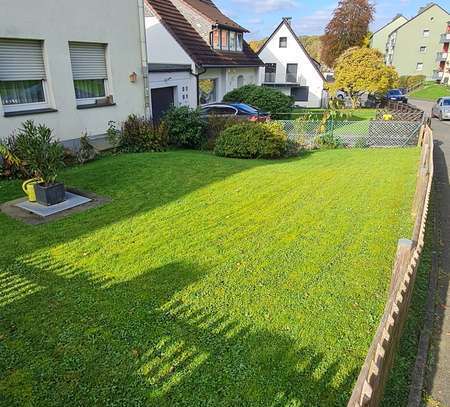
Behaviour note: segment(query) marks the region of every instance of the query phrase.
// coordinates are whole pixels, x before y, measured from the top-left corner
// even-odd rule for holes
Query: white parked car
[[[446,97],[443,97],[438,99],[432,108],[432,117],[436,117],[440,120],[442,121],[443,120],[450,119],[450,96]]]

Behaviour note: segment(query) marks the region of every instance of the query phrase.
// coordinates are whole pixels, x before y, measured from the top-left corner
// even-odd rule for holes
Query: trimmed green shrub
[[[181,107],[175,107],[169,110],[164,116],[163,121],[165,127],[168,133],[170,143],[176,146],[196,149],[201,147],[206,139],[206,122],[201,118],[199,109],[192,109],[186,106]]]
[[[288,118],[290,116],[282,113],[290,113],[294,105],[294,99],[273,88],[253,85],[247,85],[236,89],[226,94],[223,99],[224,102],[240,102],[248,104],[271,114],[272,118]]]
[[[287,136],[280,124],[272,122],[270,123],[263,123],[243,122],[227,128],[220,135],[217,140],[214,151],[216,155],[227,157],[242,158],[278,158],[284,155],[287,149]]]
[[[226,129],[241,122],[235,117],[217,115],[213,115],[208,117],[207,121],[206,132],[206,140],[203,146],[203,149],[208,150],[214,150],[215,145],[217,139],[222,132]]]
[[[163,125],[159,125],[155,126],[152,121],[148,120],[143,117],[139,117],[135,115],[130,115],[126,121],[122,125],[121,133],[116,133],[118,136],[118,147],[121,151],[128,152],[163,151],[167,146],[168,137],[167,136],[167,132]],[[111,122],[109,131],[112,134],[108,135],[111,137],[113,132]]]

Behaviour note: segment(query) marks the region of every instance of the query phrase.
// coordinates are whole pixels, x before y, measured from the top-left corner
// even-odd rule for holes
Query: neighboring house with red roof
[[[170,102],[176,105],[188,105],[192,107],[197,105],[221,100],[226,93],[245,84],[259,84],[259,70],[264,64],[243,39],[248,31],[223,14],[211,0],[146,0],[145,20],[150,83],[153,103],[153,115],[157,117],[163,114]]]
[[[310,57],[308,53],[299,40],[292,28],[290,18],[284,18],[279,25],[259,50],[258,55],[265,64],[265,69],[261,71],[260,83],[264,86],[273,87],[294,98],[296,105],[304,107],[321,107],[326,104],[325,100],[326,96],[324,89],[325,79],[321,72],[319,63]]]

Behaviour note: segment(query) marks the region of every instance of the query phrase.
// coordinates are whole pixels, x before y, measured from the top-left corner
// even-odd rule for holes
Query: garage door
[[[166,87],[162,88],[151,89],[152,116],[155,122],[159,122],[164,115],[174,104],[174,95],[175,87]]]

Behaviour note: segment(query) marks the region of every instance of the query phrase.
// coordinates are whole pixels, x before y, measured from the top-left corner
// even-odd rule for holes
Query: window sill
[[[45,108],[41,109],[31,109],[27,110],[15,111],[4,112],[3,116],[5,117],[9,117],[22,116],[38,114],[51,113],[57,112],[58,110],[51,108]]]
[[[96,108],[108,107],[112,106],[116,106],[116,103],[104,104],[99,104],[93,103],[95,104],[87,104],[77,105],[77,109],[80,110]]]

